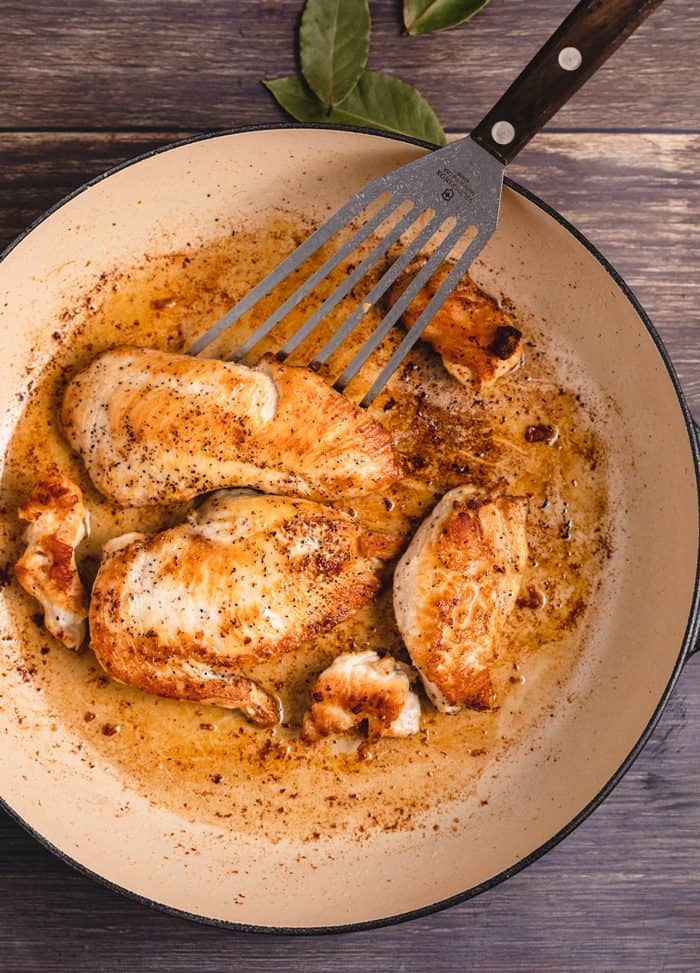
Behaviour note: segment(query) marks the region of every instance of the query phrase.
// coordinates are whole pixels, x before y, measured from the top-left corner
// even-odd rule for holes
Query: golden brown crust
[[[123,606],[119,585],[124,584],[124,568],[130,552],[128,547],[110,559],[100,571],[100,584],[95,586],[90,605],[90,625],[91,645],[102,667],[113,679],[155,695],[198,702],[242,711],[251,722],[261,726],[275,725],[279,718],[279,705],[276,699],[253,682],[214,659],[206,658],[201,645],[194,641],[178,641],[176,648],[164,644],[154,635],[147,632],[135,633],[120,627],[120,616]],[[193,662],[189,668],[183,668],[179,660],[189,658]]]
[[[65,478],[55,468],[47,471],[45,479],[36,485],[23,504],[18,509],[18,515],[21,519],[31,522],[45,514],[47,508],[70,510],[82,501],[82,494],[77,485]]]
[[[125,346],[103,353],[71,380],[65,392],[61,416],[67,439],[82,457],[97,489],[120,504],[175,503],[221,487],[250,486],[275,494],[306,496],[322,500],[359,495],[383,489],[403,474],[388,432],[363,410],[331,388],[315,372],[266,360],[255,370],[236,364]]]
[[[421,527],[395,570],[394,601],[399,628],[414,663],[419,670],[432,700],[447,712],[463,707],[486,710],[494,701],[490,669],[498,656],[498,642],[505,623],[516,602],[527,555],[526,521],[527,499],[503,495],[478,498],[468,486],[448,492]]]
[[[358,610],[379,589],[375,562],[363,556],[359,548],[360,527],[347,515],[310,501],[256,495],[238,491],[223,491],[209,499],[188,522],[162,532],[149,539],[140,535],[107,549],[94,585],[90,610],[92,648],[105,670],[115,678],[157,694],[217,703],[242,710],[257,722],[276,721],[277,705],[247,677],[258,663],[294,650],[306,640],[324,634]]]
[[[275,421],[258,438],[260,449],[277,455],[279,465],[294,465],[309,482],[325,478],[329,479],[329,490],[324,491],[321,499],[382,491],[402,476],[403,471],[389,434],[375,419],[345,396],[330,388],[322,377],[309,369],[278,364],[271,356],[265,356],[258,367],[273,378],[279,395]]]
[[[49,564],[47,570],[48,576],[55,589],[65,594],[70,592],[75,579],[74,554],[73,547],[60,539],[58,533],[47,534],[43,539],[42,545],[49,558]],[[81,592],[79,598],[80,608],[84,609],[86,605],[85,593]]]
[[[473,383],[477,389],[491,383],[514,368],[519,363],[522,353],[522,333],[514,326],[511,317],[466,275],[458,284],[434,316],[422,335],[423,340],[428,341],[441,356],[446,368],[463,384]],[[402,316],[402,322],[407,329],[413,326],[448,274],[448,267],[432,276],[427,284],[421,289]],[[395,283],[387,294],[390,307],[396,301],[406,286],[408,274],[413,275],[415,268]]]
[[[389,656],[380,657],[373,651],[341,654],[317,679],[312,688],[309,711],[305,714],[302,727],[302,739],[309,743],[329,735],[347,732],[367,722],[367,740],[374,741],[385,735],[406,735],[417,731],[420,712],[418,700],[410,690],[411,669]]]
[[[69,648],[79,649],[85,637],[85,622],[88,612],[88,598],[79,576],[75,558],[75,549],[88,531],[88,519],[79,487],[53,467],[49,470],[18,510],[18,516],[29,522],[25,537],[27,544],[26,550],[15,566],[15,576],[22,587],[40,602],[44,610],[44,622],[49,631]]]
[[[389,534],[378,531],[365,530],[361,533],[358,541],[359,549],[363,556],[370,558],[377,558],[388,560],[397,556],[403,543],[403,538],[396,534]]]

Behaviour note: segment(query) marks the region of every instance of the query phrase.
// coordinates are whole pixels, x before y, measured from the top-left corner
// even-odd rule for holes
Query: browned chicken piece
[[[89,532],[89,518],[80,488],[68,478],[54,469],[38,484],[18,511],[18,517],[30,522],[25,532],[26,550],[15,566],[15,574],[22,587],[40,603],[44,611],[44,623],[49,632],[69,648],[78,650],[86,638],[86,621],[88,614],[88,597],[80,579],[75,558],[75,549]]]
[[[505,623],[515,605],[527,556],[526,516],[527,498],[504,495],[480,499],[470,486],[459,487],[446,494],[419,528],[395,570],[393,596],[398,628],[430,699],[441,712],[454,713],[461,708],[486,709],[492,705],[494,696],[491,675]]]
[[[105,671],[117,680],[156,694],[241,709],[251,721],[270,726],[278,720],[278,702],[250,678],[256,665],[295,650],[306,640],[325,633],[356,612],[380,588],[376,573],[380,562],[363,554],[364,531],[350,516],[314,502],[234,490],[215,493],[184,523],[150,537],[131,533],[108,544],[94,584],[90,609],[91,646]]]
[[[494,382],[519,364],[522,356],[522,334],[514,325],[509,315],[499,307],[495,300],[480,289],[469,277],[464,276],[429,323],[422,336],[441,356],[445,367],[460,383],[478,389]],[[403,314],[401,320],[407,330],[412,327],[449,272],[447,268],[435,274],[419,292]],[[396,301],[406,286],[407,278],[400,278],[389,291],[388,300],[390,306]]]
[[[70,381],[63,400],[62,421],[70,445],[79,452],[98,491],[123,506],[179,502],[222,487],[251,486],[269,493],[303,496],[321,500],[355,496],[383,489],[402,475],[388,432],[360,408],[328,386],[321,377],[307,369],[282,365],[266,358],[255,370],[239,364],[124,346],[102,354]]]
[[[418,732],[420,725],[420,703],[416,694],[411,691],[411,678],[416,676],[409,667],[389,656],[380,657],[375,651],[342,653],[318,678],[312,688],[310,708],[303,719],[302,738],[307,742],[313,742],[324,736],[352,731],[367,720],[367,738],[371,741],[384,736],[403,737]]]

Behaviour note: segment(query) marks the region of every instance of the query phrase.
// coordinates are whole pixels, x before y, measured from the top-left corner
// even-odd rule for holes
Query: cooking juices
[[[314,840],[341,826],[363,840],[376,829],[403,830],[419,825],[422,812],[472,790],[485,805],[490,781],[507,755],[518,747],[535,748],[548,720],[561,715],[584,685],[587,609],[599,592],[612,542],[608,513],[608,465],[596,422],[594,394],[572,388],[566,363],[537,322],[521,320],[526,354],[521,367],[481,393],[459,386],[428,347],[419,343],[370,411],[390,431],[408,474],[383,494],[337,503],[368,527],[397,535],[403,546],[443,492],[465,482],[486,490],[505,478],[509,492],[529,497],[529,560],[518,604],[507,624],[495,672],[498,708],[449,716],[436,713],[425,700],[421,734],[401,740],[383,739],[358,755],[355,740],[328,741],[311,748],[298,741],[298,727],[312,680],[340,651],[374,648],[407,658],[394,621],[391,600],[392,563],[385,564],[383,590],[371,604],[327,636],[259,672],[260,681],[281,695],[285,722],[270,730],[255,729],[236,713],[192,703],[157,698],[108,680],[89,651],[77,657],[53,640],[40,625],[37,605],[13,584],[7,589],[23,648],[23,674],[43,695],[48,715],[66,745],[78,749],[87,767],[108,764],[124,783],[188,819],[218,822],[233,830],[265,833],[271,841],[293,836]],[[102,350],[121,343],[181,351],[310,232],[299,216],[279,214],[263,227],[230,235],[185,252],[147,256],[141,265],[107,275],[59,321],[46,324],[56,355],[25,398],[26,405],[9,448],[3,482],[4,579],[23,547],[15,508],[52,462],[81,484],[91,516],[92,536],[77,552],[82,575],[90,583],[106,539],[128,531],[156,531],[182,518],[185,507],[117,508],[98,494],[60,434],[57,411],[66,378]],[[300,349],[307,355],[319,346],[372,284],[369,277]],[[260,351],[275,349],[317,306],[305,300],[283,323]],[[236,333],[245,333],[295,287],[296,276],[262,302]],[[330,362],[329,371],[336,375],[382,312],[372,308],[351,344]],[[387,359],[401,335],[391,334],[376,355],[375,370]],[[345,263],[320,287],[324,298],[349,272]],[[347,391],[358,397],[373,377],[368,370]],[[220,355],[234,343],[225,337],[215,349]]]

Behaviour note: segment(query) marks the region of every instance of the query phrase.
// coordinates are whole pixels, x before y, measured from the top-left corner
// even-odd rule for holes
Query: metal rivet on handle
[[[582,56],[580,51],[574,47],[565,47],[560,52],[558,56],[558,62],[561,68],[568,71],[575,71],[582,65]]]
[[[503,120],[497,122],[492,126],[491,133],[494,142],[500,145],[507,145],[512,142],[515,136],[515,130],[512,124],[507,121]]]

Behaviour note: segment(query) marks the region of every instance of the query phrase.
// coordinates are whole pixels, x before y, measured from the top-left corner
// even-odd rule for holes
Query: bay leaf
[[[262,82],[285,111],[298,121],[312,123],[327,122],[329,111],[316,97],[301,77],[295,75],[288,77]]]
[[[290,77],[264,82],[278,102],[290,115],[302,122],[337,124],[345,126],[361,126],[422,139],[433,144],[446,145],[446,138],[441,125],[431,107],[416,89],[395,77],[366,70],[349,96],[333,110],[327,111],[300,77]]]
[[[367,0],[307,0],[302,16],[299,31],[301,69],[307,83],[321,102],[329,107],[334,107],[348,96],[357,83],[366,65],[369,50],[370,30],[370,14]]]
[[[450,29],[468,20],[488,3],[488,0],[404,0],[403,5],[404,24],[410,35],[416,35]]]

